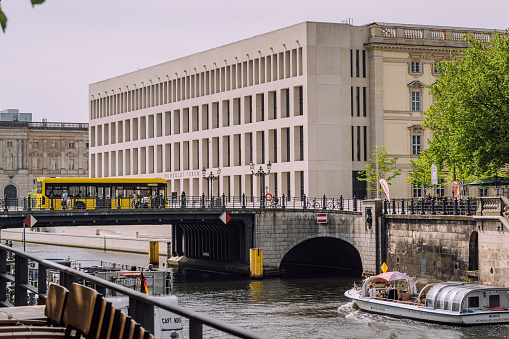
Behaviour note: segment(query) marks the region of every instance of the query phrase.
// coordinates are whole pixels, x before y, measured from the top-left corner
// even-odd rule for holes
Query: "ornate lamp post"
[[[269,162],[267,165],[267,170],[266,172],[263,170],[261,164],[257,172],[254,171],[255,166],[254,162],[250,164],[250,169],[252,173],[252,175],[258,176],[261,178],[260,183],[260,203],[262,208],[264,205],[264,193],[263,195],[265,184],[265,176],[269,175],[270,173],[272,164]]]
[[[208,188],[208,194],[206,194],[210,197],[211,196],[213,191],[212,186],[212,184],[214,180],[218,180],[221,173],[221,169],[219,167],[216,172],[218,174],[214,176],[211,170],[208,176],[206,174],[206,170],[203,166],[202,172],[203,178],[208,181],[207,190]],[[219,194],[219,185],[218,187],[218,196]]]

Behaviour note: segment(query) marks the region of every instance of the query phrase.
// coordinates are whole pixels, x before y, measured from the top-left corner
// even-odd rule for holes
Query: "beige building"
[[[35,188],[35,180],[40,177],[60,177],[64,176],[75,177],[88,177],[88,123],[27,122],[23,121],[0,121],[0,153],[2,157],[0,164],[0,189],[2,193],[2,198],[6,197],[10,199],[27,197],[29,192]]]
[[[213,184],[213,194],[258,196],[260,190],[281,196],[342,197],[348,198],[369,196],[365,184],[355,179],[370,157],[374,145],[385,145],[390,156],[397,156],[404,173],[391,185],[392,196],[397,198],[417,196],[422,192],[403,181],[409,169],[408,161],[417,157],[429,135],[422,130],[423,113],[432,101],[425,86],[434,83],[439,75],[433,66],[450,56],[450,52],[467,46],[463,33],[472,32],[479,39],[489,40],[491,30],[377,23],[361,26],[346,24],[306,22],[92,84],[89,88],[91,177],[139,176],[162,177],[168,181],[169,191],[195,196],[208,192],[208,183],[202,175],[221,169],[219,185]],[[266,171],[269,161],[273,166],[262,188],[262,176],[251,175],[250,163]]]

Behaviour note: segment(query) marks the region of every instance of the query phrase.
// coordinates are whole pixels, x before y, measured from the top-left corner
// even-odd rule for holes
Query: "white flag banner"
[[[382,178],[382,179],[379,180],[380,184],[382,187],[385,193],[386,197],[386,199],[390,200],[390,197],[389,188],[388,184],[386,180]]]

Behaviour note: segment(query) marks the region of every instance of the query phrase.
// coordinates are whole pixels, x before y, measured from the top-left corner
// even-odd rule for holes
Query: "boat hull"
[[[509,311],[487,311],[468,313],[460,313],[449,311],[439,310],[408,304],[401,303],[396,301],[383,300],[368,298],[361,298],[357,290],[353,289],[345,292],[345,296],[353,301],[359,309],[369,312],[396,317],[408,318],[423,321],[437,323],[459,325],[477,325],[503,323],[509,323]]]

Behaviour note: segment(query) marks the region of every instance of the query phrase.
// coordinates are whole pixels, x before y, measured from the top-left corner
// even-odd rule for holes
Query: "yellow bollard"
[[[149,263],[153,265],[156,268],[160,267],[159,266],[159,242],[157,241],[150,241],[149,246]]]
[[[259,279],[263,278],[263,250],[261,249],[250,249],[250,277],[254,279]]]

